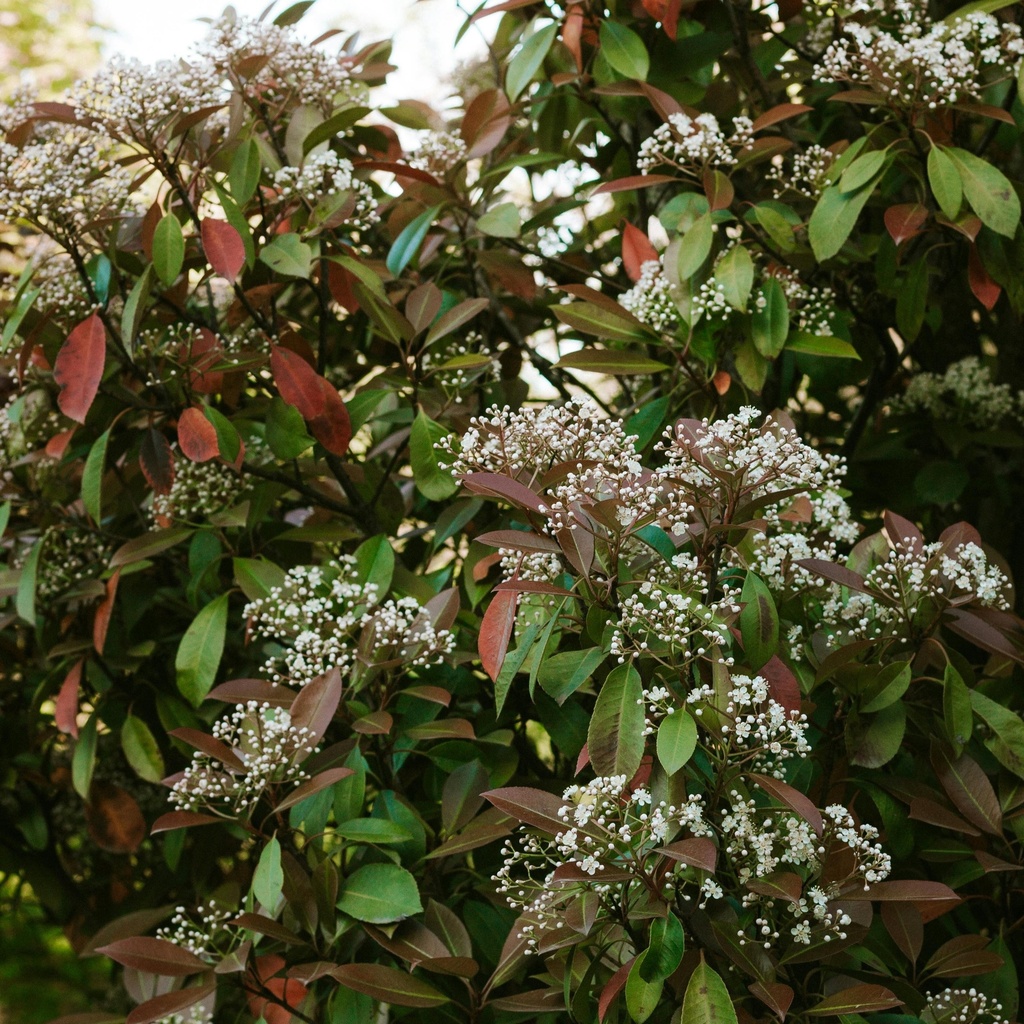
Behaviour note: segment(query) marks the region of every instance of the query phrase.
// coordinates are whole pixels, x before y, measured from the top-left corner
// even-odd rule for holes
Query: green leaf
[[[522,668],[536,640],[541,628],[538,624],[531,624],[518,639],[518,644],[514,650],[507,652],[497,676],[494,681],[495,703],[496,714],[500,716],[515,676]]]
[[[143,273],[137,280],[124,304],[121,320],[121,332],[124,343],[130,354],[134,351],[134,342],[145,314],[151,292],[154,273],[153,265],[147,265]]]
[[[977,688],[969,691],[970,700],[973,710],[985,723],[994,735],[985,743],[1000,764],[1024,780],[1024,722],[1019,715],[983,694]]]
[[[964,194],[977,215],[987,227],[1008,238],[1013,238],[1021,221],[1021,206],[1019,198],[1009,179],[993,165],[970,152],[959,148],[949,148],[944,151],[953,162],[959,174]]]
[[[415,256],[423,242],[433,222],[441,209],[441,205],[435,205],[424,211],[411,220],[402,230],[390,248],[385,262],[388,270],[397,278]]]
[[[943,723],[945,735],[956,755],[960,755],[973,734],[974,722],[971,693],[959,672],[955,668],[952,663],[948,663],[944,671],[943,680]]]
[[[796,246],[792,224],[779,211],[768,205],[758,205],[753,211],[757,221],[767,233],[774,245],[784,253],[792,252]]]
[[[236,150],[228,172],[228,183],[232,197],[240,207],[244,207],[254,196],[262,170],[262,164],[259,147],[253,138],[240,143]]]
[[[933,145],[927,157],[927,170],[930,187],[943,213],[951,220],[955,220],[962,204],[963,188],[959,172],[956,165],[941,147]]]
[[[518,52],[508,64],[505,81],[505,89],[510,101],[514,102],[531,81],[543,62],[556,36],[558,25],[553,23],[534,33],[523,42]]]
[[[883,149],[860,154],[844,170],[839,181],[839,190],[845,193],[853,192],[868,184],[883,168],[887,160],[887,151]]]
[[[506,202],[493,207],[477,220],[477,226],[480,231],[492,237],[509,238],[518,237],[521,231],[521,220],[519,210],[514,202]]]
[[[185,251],[185,243],[180,223],[173,214],[169,213],[161,218],[154,231],[152,246],[153,265],[160,280],[168,286],[174,283],[182,269]]]
[[[759,300],[755,305],[751,319],[752,340],[757,351],[767,359],[773,359],[779,355],[785,346],[789,331],[790,317],[788,303],[783,288],[776,277],[771,277],[759,288]]]
[[[860,711],[864,713],[876,712],[888,707],[900,699],[910,686],[912,675],[910,663],[896,662],[882,669],[862,696]]]
[[[317,0],[298,0],[298,2],[292,4],[279,14],[274,20],[274,25],[281,27],[286,27],[297,23],[314,4]]]
[[[599,646],[582,650],[561,652],[543,660],[538,671],[537,679],[542,689],[559,704],[563,704],[565,700],[589,679],[606,658],[605,652]]]
[[[252,881],[252,893],[256,900],[271,914],[275,913],[282,898],[284,875],[281,862],[281,846],[275,835],[263,848]]]
[[[387,536],[379,535],[363,542],[357,549],[355,553],[357,579],[362,583],[373,585],[376,589],[377,600],[382,600],[390,589],[395,567],[395,557],[394,550]]]
[[[93,444],[86,460],[82,475],[81,492],[84,508],[95,524],[100,525],[102,514],[102,482],[105,468],[107,448],[110,436],[110,427]]]
[[[838,253],[851,233],[861,212],[874,190],[875,179],[855,191],[845,192],[836,186],[827,187],[819,198],[808,224],[808,236],[815,258],[821,263]]]
[[[286,575],[282,568],[265,558],[254,558],[234,557],[233,562],[234,580],[248,600],[252,601],[269,597],[273,588],[282,586]]]
[[[639,767],[644,747],[645,714],[642,683],[639,674],[630,662],[617,666],[609,673],[599,693],[588,730],[588,749],[595,771],[602,776],[623,774],[631,779]]]
[[[139,777],[151,783],[159,783],[166,774],[164,761],[157,742],[145,721],[130,713],[125,719],[121,729],[121,746],[128,763]]]
[[[920,332],[926,312],[929,286],[928,264],[923,258],[912,262],[899,290],[896,308],[896,317],[897,327],[902,337],[908,342],[915,340]]]
[[[361,106],[354,106],[340,111],[310,131],[303,141],[302,145],[303,155],[308,155],[313,149],[343,133],[353,126],[366,114],[370,112],[370,108]]]
[[[20,569],[18,580],[18,585],[15,597],[15,611],[25,622],[35,625],[35,605],[37,582],[38,566],[45,539],[41,538],[35,542]]]
[[[683,1000],[680,1024],[739,1024],[732,999],[722,978],[704,962],[703,953],[700,962],[690,978]]]
[[[623,350],[584,348],[561,357],[555,365],[557,368],[574,369],[611,375],[630,375],[655,373],[669,368],[668,364],[652,359],[643,353]]]
[[[646,81],[649,72],[650,62],[648,53],[643,41],[638,35],[620,23],[609,19],[603,19],[600,24],[599,39],[602,54],[612,68],[627,78]]]
[[[641,1024],[647,1020],[659,1005],[665,980],[659,978],[649,981],[642,976],[643,966],[651,952],[649,948],[643,951],[634,961],[627,978],[625,989],[626,1006],[632,1021]]]
[[[560,321],[582,333],[620,342],[650,342],[656,336],[623,310],[621,314],[611,309],[588,302],[573,302],[568,304],[552,306],[551,310]]]
[[[695,721],[685,708],[681,709],[677,708],[674,713],[663,718],[657,729],[656,748],[658,759],[667,774],[673,775],[687,763],[696,749],[697,737],[697,729]]]
[[[814,335],[803,332],[794,332],[789,338],[785,346],[786,351],[818,356],[855,359],[859,360],[860,356],[851,344],[839,338]]]
[[[677,257],[677,271],[680,281],[686,281],[702,267],[711,251],[714,231],[711,213],[706,213],[697,218],[682,238]]]
[[[774,656],[778,648],[779,632],[779,620],[774,600],[768,587],[756,574],[748,571],[743,586],[740,600],[744,607],[741,612],[739,622],[747,662],[754,671],[758,670]]]
[[[677,917],[670,912],[666,917],[656,919],[652,922],[650,930],[650,943],[640,970],[641,977],[648,982],[665,980],[673,974],[681,962],[685,947],[685,938],[682,925]]]
[[[83,800],[88,801],[96,760],[98,717],[95,712],[81,729],[72,756],[71,771],[73,788]]]
[[[216,430],[220,455],[227,463],[234,463],[241,450],[241,438],[234,424],[216,408],[210,405],[203,405],[201,409],[205,417]]]
[[[736,245],[719,261],[715,268],[714,275],[717,282],[721,285],[726,301],[734,308],[740,311],[745,310],[752,291],[754,276],[754,267],[752,259],[744,247]]]
[[[424,496],[433,501],[440,501],[449,497],[458,490],[459,485],[450,471],[439,466],[439,454],[433,445],[449,434],[447,429],[420,411],[413,423],[410,436],[410,460],[415,486]]]
[[[395,864],[382,863],[366,865],[358,869],[347,879],[337,905],[342,912],[359,921],[377,924],[401,921],[422,911],[422,907],[415,879],[409,871]]]
[[[5,532],[10,519],[12,507],[11,501],[7,500],[0,507],[0,538],[2,538]]]
[[[305,279],[310,276],[313,257],[312,247],[302,241],[297,233],[287,233],[277,236],[260,251],[259,259],[276,272],[288,276]]]
[[[337,825],[333,832],[345,839],[358,844],[385,845],[407,842],[414,838],[411,832],[399,824],[385,819],[367,818],[358,818]]]
[[[899,751],[906,730],[906,706],[901,702],[896,702],[873,715],[863,716],[852,716],[847,720],[846,739],[851,763],[866,768],[879,768],[891,761]]]
[[[284,461],[297,458],[314,446],[314,440],[306,430],[305,422],[297,409],[276,396],[271,401],[267,412],[265,428],[265,438],[273,454]]]
[[[175,662],[178,690],[197,708],[212,687],[223,652],[225,643],[229,594],[221,594],[206,605],[198,614],[189,626],[181,640],[177,652]]]

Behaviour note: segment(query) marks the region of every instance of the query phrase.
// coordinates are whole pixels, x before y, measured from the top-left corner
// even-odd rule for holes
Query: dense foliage
[[[54,103],[22,93],[0,112],[0,217],[21,230],[26,263],[4,297],[0,610],[0,899],[60,924],[82,957],[107,958],[113,984],[67,1022],[558,1021],[712,1024],[793,1019],[968,1024],[1016,1018],[1024,916],[1024,635],[1011,580],[1020,566],[1024,265],[1020,6],[986,0],[960,8],[917,0],[590,3],[507,0],[475,12],[495,27],[490,61],[460,70],[456,101],[444,116],[413,99],[382,107],[390,45],[299,34],[306,2],[253,22],[226,11],[187,60],[151,66],[119,59]]]

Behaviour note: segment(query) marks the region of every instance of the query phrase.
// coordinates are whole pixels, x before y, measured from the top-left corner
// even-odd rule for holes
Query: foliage
[[[31,263],[5,294],[3,449],[0,867],[86,955],[118,965],[118,987],[80,1021],[517,1021],[726,1022],[833,1017],[891,1023],[1014,1019],[1017,1012],[1024,859],[1022,628],[1011,580],[1020,562],[1013,467],[1020,436],[1022,273],[1019,8],[989,2],[957,12],[908,0],[828,4],[652,1],[609,8],[512,0],[475,13],[495,17],[494,63],[469,72],[449,120],[414,99],[381,108],[375,92],[391,70],[389,44],[300,37],[304,2],[252,22],[227,11],[185,63],[113,63],[54,103],[20,95],[0,113],[0,215],[38,239]]]

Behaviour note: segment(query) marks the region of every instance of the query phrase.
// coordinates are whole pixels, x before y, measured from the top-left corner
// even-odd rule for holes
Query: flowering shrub
[[[447,116],[413,99],[384,106],[376,91],[391,70],[389,44],[301,35],[302,3],[253,21],[226,10],[186,60],[151,67],[119,59],[51,103],[20,91],[0,113],[0,217],[20,229],[21,274],[5,279],[1,398],[0,899],[29,894],[82,955],[108,958],[112,985],[67,1024],[171,1022],[566,1021],[674,1024],[832,1018],[886,1024],[1014,1020],[1019,1004],[1024,753],[1017,491],[1021,376],[1020,10],[1009,5],[709,3],[646,0],[635,6],[495,4],[494,63],[463,70]]]

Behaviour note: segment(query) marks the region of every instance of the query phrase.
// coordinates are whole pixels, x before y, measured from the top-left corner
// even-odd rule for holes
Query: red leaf
[[[88,801],[85,808],[86,821],[89,834],[98,847],[106,851],[119,854],[132,853],[140,846],[147,833],[146,823],[136,800],[123,788],[102,780],[95,780],[90,788]]]
[[[482,666],[492,680],[496,680],[505,657],[514,626],[518,601],[518,593],[511,591],[501,591],[494,595],[482,619],[478,642],[478,648]]]
[[[296,728],[308,728],[308,746],[315,746],[323,736],[333,718],[341,699],[343,685],[338,668],[333,668],[323,675],[318,677],[302,689],[296,697],[290,709],[291,723]]]
[[[824,825],[823,820],[820,812],[808,797],[788,784],[769,776],[757,773],[750,773],[749,778],[769,794],[799,815],[812,827],[818,836],[822,836]]]
[[[480,494],[498,498],[516,507],[531,509],[540,513],[542,502],[538,495],[519,482],[503,475],[490,473],[471,473],[463,478],[462,483],[467,489]]]
[[[752,127],[753,131],[757,132],[772,125],[809,111],[814,108],[804,104],[788,103],[782,103],[764,112],[754,120]]]
[[[180,449],[192,462],[201,463],[219,457],[219,444],[216,429],[199,408],[192,407],[184,411],[179,418],[177,430]]]
[[[128,1014],[125,1024],[149,1024],[176,1016],[178,1012],[196,1004],[215,992],[215,982],[201,986],[177,990],[157,996],[140,1004]]]
[[[816,1016],[834,1016],[884,1010],[900,1005],[903,1001],[891,991],[883,986],[866,984],[858,984],[831,995],[809,1009],[806,1013]]]
[[[645,233],[630,223],[626,222],[623,229],[622,248],[623,263],[627,274],[632,281],[638,281],[641,275],[642,265],[646,262],[658,262],[659,258],[657,252]]]
[[[168,494],[174,482],[174,462],[170,445],[165,436],[154,428],[149,428],[140,445],[140,464],[144,475],[155,493],[160,494]]]
[[[221,390],[224,380],[224,371],[211,369],[223,359],[223,350],[217,337],[212,331],[205,327],[200,329],[192,340],[189,355],[189,380],[192,390],[200,394],[213,394]]]
[[[613,1002],[625,987],[632,966],[636,958],[634,957],[617,970],[604,987],[599,998],[598,1007],[598,1021],[602,1024]]]
[[[268,1024],[292,1024],[296,1019],[289,1009],[257,994],[262,988],[292,1009],[298,1009],[308,992],[308,988],[297,979],[272,977],[284,968],[285,962],[282,957],[273,954],[256,957],[253,973],[255,977],[247,980],[246,985],[250,992],[249,1001],[250,1009],[256,1019],[262,1018]]]
[[[480,795],[500,810],[512,816],[521,822],[543,830],[553,835],[565,831],[566,821],[558,816],[558,812],[562,805],[562,800],[553,794],[529,787],[506,787],[485,792]]]
[[[153,824],[150,830],[151,834],[183,828],[218,823],[223,819],[210,815],[188,811],[173,811],[160,816]]]
[[[884,212],[884,221],[887,229],[894,242],[898,246],[903,242],[921,233],[920,228],[926,221],[928,217],[927,208],[918,203],[908,203],[891,206]]]
[[[583,72],[583,60],[581,43],[584,21],[583,11],[580,5],[570,6],[565,16],[561,30],[561,40],[572,56],[578,71]]]
[[[45,449],[47,456],[58,460],[62,458],[75,432],[76,428],[72,428],[55,435],[48,440]]]
[[[646,174],[626,177],[603,183],[594,190],[593,195],[634,190],[672,182],[677,179],[667,175],[655,174]]]
[[[968,269],[968,277],[971,291],[983,306],[989,311],[993,309],[1001,295],[1002,289],[989,275],[983,264],[976,245],[972,243],[969,250]]]
[[[106,595],[97,608],[94,616],[93,635],[93,642],[96,652],[102,655],[115,600],[121,571],[119,566],[106,583]]]
[[[77,719],[79,690],[84,662],[83,658],[72,666],[64,680],[55,703],[55,723],[60,731],[77,739],[78,735]]]
[[[352,437],[351,421],[347,408],[337,390],[328,380],[320,377],[320,386],[323,397],[323,409],[321,413],[308,421],[310,431],[314,438],[329,452],[335,455],[342,456],[347,453]]]
[[[93,313],[73,329],[59,351],[54,364],[54,379],[61,389],[57,402],[62,412],[72,420],[83,423],[99,388],[105,364],[106,342],[105,329],[97,313]]]
[[[758,981],[748,986],[748,990],[757,998],[772,1010],[783,1021],[786,1016],[795,996],[794,989],[782,983],[763,984]]]
[[[896,903],[882,903],[881,916],[883,924],[896,945],[913,964],[920,954],[923,943],[923,921],[917,908],[912,905]]]
[[[678,862],[706,871],[713,872],[717,864],[718,850],[710,840],[702,837],[677,841],[654,851]]]
[[[325,411],[326,397],[325,390],[322,385],[323,378],[300,356],[286,348],[276,346],[272,349],[270,364],[273,377],[282,398],[297,409],[306,421],[313,421]]]
[[[332,261],[327,262],[328,286],[331,296],[342,308],[351,313],[357,312],[360,307],[352,286],[356,279],[354,274],[346,268]]]
[[[730,179],[720,171],[716,170],[706,169],[703,176],[703,187],[712,212],[725,209],[731,205],[735,197],[735,190]]]
[[[895,901],[915,903],[929,901],[959,901],[957,894],[949,887],[943,883],[921,880],[893,880],[874,883],[868,890],[858,885],[851,892],[842,894],[842,899],[848,901]]]
[[[225,221],[207,218],[201,222],[201,238],[204,251],[211,266],[218,275],[232,281],[236,279],[245,263],[245,249],[241,237],[235,228]]]
[[[180,727],[170,731],[169,735],[204,753],[209,757],[229,769],[241,772],[245,772],[245,766],[233,750],[220,740],[199,730],[188,727]]]

